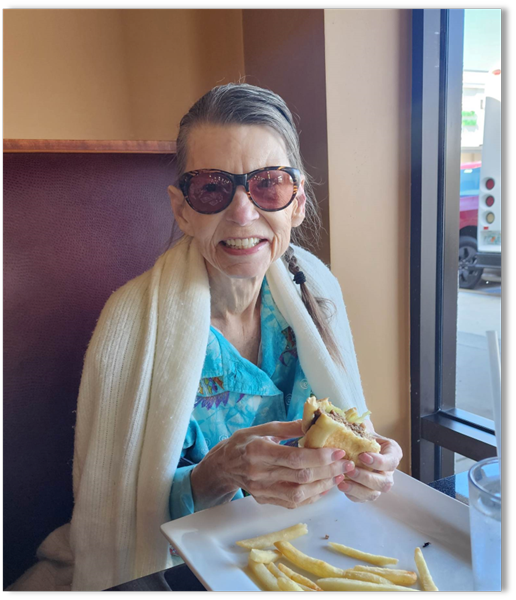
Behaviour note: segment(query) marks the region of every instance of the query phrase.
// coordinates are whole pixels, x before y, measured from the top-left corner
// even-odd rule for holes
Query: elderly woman
[[[359,456],[368,471],[348,461],[342,450],[297,448],[280,442],[301,436],[303,404],[311,392],[344,408],[366,409],[351,334],[339,285],[328,269],[314,256],[294,243],[305,219],[313,229],[317,214],[309,183],[301,161],[298,138],[291,114],[283,100],[272,92],[245,84],[230,84],[212,89],[182,118],[177,144],[178,183],[169,189],[174,216],[184,236],[147,271],[114,293],[102,312],[86,356],[78,403],[73,475],[75,506],[71,524],[54,532],[43,544],[39,556],[60,560],[69,567],[61,581],[73,575],[72,590],[102,589],[163,569],[177,561],[158,527],[164,522],[250,494],[256,501],[291,508],[314,503],[335,485],[354,502],[370,501],[389,490],[402,454],[398,443],[375,434],[382,452]]]

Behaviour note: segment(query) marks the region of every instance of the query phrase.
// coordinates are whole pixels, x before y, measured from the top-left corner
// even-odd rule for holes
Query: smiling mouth
[[[230,248],[252,248],[256,246],[261,242],[267,241],[266,239],[254,237],[238,239],[232,239],[224,240],[220,243]]]

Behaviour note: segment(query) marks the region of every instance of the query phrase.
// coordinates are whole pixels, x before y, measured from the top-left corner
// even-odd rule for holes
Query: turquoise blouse
[[[294,332],[288,325],[273,300],[265,277],[261,290],[261,346],[258,366],[243,358],[216,328],[210,328],[207,350],[198,390],[182,450],[180,463],[174,475],[170,498],[170,518],[175,519],[195,512],[190,481],[191,471],[217,443],[229,437],[237,430],[273,421],[290,421],[302,418],[303,406],[311,391],[298,359]],[[240,489],[232,500],[244,497]]]

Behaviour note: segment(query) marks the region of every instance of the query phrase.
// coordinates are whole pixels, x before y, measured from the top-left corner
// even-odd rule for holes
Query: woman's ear
[[[191,230],[191,225],[187,217],[186,202],[180,189],[172,185],[170,185],[167,189],[170,199],[175,220],[182,232],[188,235],[192,235]]]
[[[306,201],[306,195],[304,190],[304,186],[305,180],[303,179],[300,184],[298,191],[293,203],[294,207],[292,214],[292,227],[298,227],[303,221],[305,217]]]

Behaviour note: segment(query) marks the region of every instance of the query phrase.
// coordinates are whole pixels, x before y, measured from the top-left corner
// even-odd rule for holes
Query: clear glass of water
[[[489,458],[476,463],[469,471],[469,491],[470,523],[472,558],[475,591],[501,591],[501,482],[499,462],[497,458]]]

